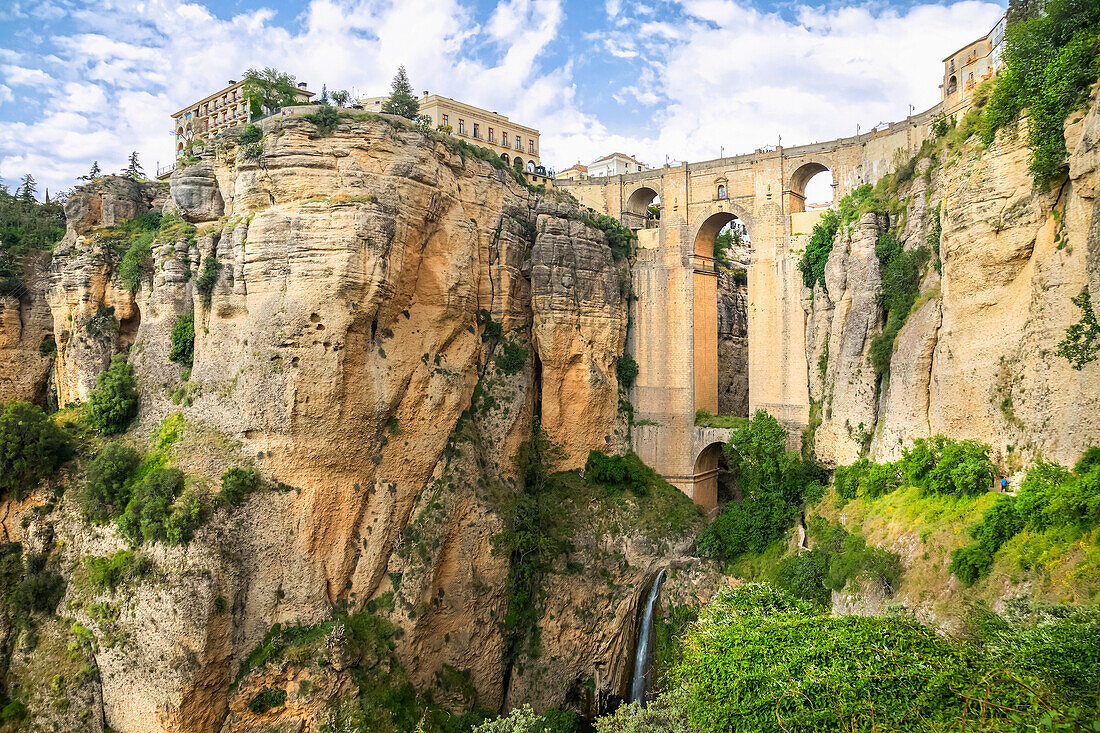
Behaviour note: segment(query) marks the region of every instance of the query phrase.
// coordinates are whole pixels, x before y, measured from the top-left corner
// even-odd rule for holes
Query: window
[[[479,124],[474,122],[473,127],[473,136],[474,138],[478,138],[480,137],[479,132]]]
[[[521,141],[521,137],[518,135],[516,135],[515,142],[515,149],[518,150],[522,150]]]
[[[458,121],[458,130],[459,134],[464,134],[464,120],[460,118]]]
[[[528,153],[533,154],[535,153],[534,145],[533,141],[529,139],[528,142]]]
[[[448,119],[448,115],[446,114],[442,114],[442,125],[446,126],[449,124]]]
[[[490,127],[488,129],[488,141],[491,143],[495,141],[494,136],[494,128]]]
[[[507,131],[503,131],[502,134],[502,145],[506,147],[508,146],[508,135]]]
[[[724,184],[719,184],[717,188],[717,199],[726,199],[726,188]]]

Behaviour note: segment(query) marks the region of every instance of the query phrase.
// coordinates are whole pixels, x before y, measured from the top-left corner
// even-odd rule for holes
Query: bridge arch
[[[693,499],[696,503],[708,508],[712,508],[718,506],[719,482],[719,474],[721,466],[725,461],[722,442],[712,442],[704,447],[699,453],[694,462],[693,475]]]
[[[820,174],[827,173],[833,178],[830,204],[835,202],[836,183],[835,174],[827,165],[822,162],[814,160],[804,163],[795,169],[786,188],[789,193],[789,204],[788,209],[789,213],[798,213],[806,210],[806,189],[811,180]]]
[[[626,199],[623,211],[623,224],[629,228],[634,229],[645,228],[654,220],[649,210],[649,206],[660,203],[659,194],[655,189],[643,185],[633,190]]]

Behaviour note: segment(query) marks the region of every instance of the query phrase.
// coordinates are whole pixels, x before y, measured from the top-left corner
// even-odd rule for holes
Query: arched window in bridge
[[[717,199],[726,199],[726,188],[725,184],[719,184],[717,188]]]

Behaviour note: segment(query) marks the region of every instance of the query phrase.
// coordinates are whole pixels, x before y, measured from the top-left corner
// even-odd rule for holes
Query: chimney
[[[300,89],[307,89],[307,85],[305,81],[297,83],[297,87]]]
[[[228,83],[230,87],[231,86],[237,84],[236,80],[230,79]]]

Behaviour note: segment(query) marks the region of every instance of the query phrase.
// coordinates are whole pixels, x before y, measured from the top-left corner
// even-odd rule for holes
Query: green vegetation
[[[7,186],[0,184],[0,294],[21,297],[25,292],[22,280],[22,258],[33,250],[50,250],[65,232],[65,219],[62,205],[56,201],[40,203],[36,200],[37,187],[33,177],[25,176],[21,184],[13,194],[9,192]]]
[[[262,130],[256,124],[250,124],[244,127],[238,140],[242,150],[245,156],[253,159],[257,158],[262,154],[263,150],[262,140],[263,136]]]
[[[820,494],[818,469],[812,464],[803,462],[800,453],[786,451],[787,432],[776,419],[763,410],[758,410],[749,422],[734,433],[724,448],[732,471],[738,471],[743,498],[741,502],[729,502],[716,520],[699,534],[697,543],[700,553],[729,561],[748,551],[761,552],[790,529],[806,496]]]
[[[249,710],[255,714],[262,714],[278,707],[282,707],[285,703],[287,698],[287,694],[285,690],[268,687],[264,687],[261,691],[256,694],[248,703]]]
[[[591,211],[581,216],[581,221],[590,226],[604,232],[614,260],[618,261],[630,258],[633,253],[633,243],[637,240],[637,236],[634,232],[614,218],[607,215]]]
[[[937,435],[930,439],[918,438],[910,449],[903,449],[903,458],[896,464],[909,485],[921,488],[923,492],[934,494],[975,495],[991,490],[993,486],[994,467],[989,457],[991,446],[972,440],[954,441],[941,435]]]
[[[164,218],[160,212],[148,212],[142,215],[101,230],[98,234],[102,240],[108,243],[116,254],[121,252],[117,273],[119,278],[127,288],[133,292],[137,291],[151,264],[152,258],[152,244],[160,229]]]
[[[668,690],[658,698],[657,708],[692,731],[846,731],[977,730],[990,731],[1086,729],[1096,715],[1097,682],[1100,678],[1097,651],[1100,641],[1095,614],[1015,626],[987,612],[973,643],[947,640],[909,618],[821,615],[813,606],[765,584],[750,584],[720,591],[688,633],[683,660],[669,677]]]
[[[130,500],[118,521],[118,530],[136,546],[145,541],[158,541],[170,544],[181,544],[190,540],[194,530],[200,524],[202,508],[197,496],[190,490],[184,491],[184,475],[179,469],[155,467],[133,488]]]
[[[1079,295],[1070,300],[1083,311],[1080,321],[1067,328],[1065,337],[1058,345],[1057,354],[1069,360],[1074,369],[1080,371],[1086,365],[1095,360],[1100,352],[1100,327],[1093,309],[1090,293],[1086,286]]]
[[[294,77],[270,67],[262,70],[251,68],[247,70],[244,79],[243,92],[250,105],[250,112],[252,119],[273,113],[285,106],[297,104],[297,89]]]
[[[221,489],[217,498],[218,504],[227,504],[233,506],[239,506],[247,497],[251,493],[259,487],[260,481],[259,473],[253,468],[247,468],[233,467],[223,473],[221,480]]]
[[[695,425],[701,427],[706,427],[732,429],[740,429],[749,423],[749,418],[729,415],[713,415],[704,408],[701,408],[696,411],[695,418]]]
[[[103,591],[109,590],[113,592],[120,585],[130,580],[143,577],[149,570],[150,562],[142,556],[137,554],[130,550],[120,550],[111,555],[103,556],[86,556],[83,560],[88,576],[89,582],[97,589]]]
[[[14,612],[13,619],[16,628],[28,628],[31,622],[28,616],[33,613],[53,614],[64,592],[66,584],[63,577],[49,566],[49,557],[43,553],[24,553],[19,543],[1,543],[0,548],[0,587],[9,608]]]
[[[730,271],[733,267],[733,261],[730,257],[730,250],[735,246],[740,246],[744,243],[740,229],[734,225],[738,223],[733,221],[733,224],[719,232],[715,239],[713,250],[713,254],[717,268],[724,271]]]
[[[599,451],[594,450],[589,453],[585,468],[585,477],[612,492],[629,491],[638,497],[645,494],[654,472],[634,454],[630,453],[625,456],[615,455],[608,456]]]
[[[305,115],[304,118],[314,124],[317,128],[320,137],[327,137],[332,135],[338,126],[340,117],[339,113],[335,108],[328,106],[322,106],[317,112]]]
[[[209,306],[211,299],[213,289],[217,281],[221,266],[214,253],[210,253],[203,259],[203,266],[200,274],[196,281],[195,288],[200,295],[204,304]]]
[[[823,212],[820,219],[812,229],[809,242],[799,262],[799,267],[802,273],[804,284],[812,289],[817,282],[825,289],[824,270],[840,226],[840,215],[831,207]]]
[[[908,317],[919,292],[920,274],[930,255],[928,248],[924,246],[909,250],[903,250],[901,244],[892,233],[884,233],[879,236],[875,251],[880,263],[881,273],[881,287],[880,296],[886,315],[884,328],[873,338],[871,346],[871,359],[874,370],[880,378],[888,374],[895,341],[897,336]]]
[[[477,725],[472,729],[472,733],[573,733],[578,730],[578,722],[576,713],[551,708],[538,715],[529,705],[525,704],[512,710],[506,715]]]
[[[502,352],[495,357],[495,365],[502,372],[507,375],[513,375],[522,370],[528,359],[528,350],[523,344],[510,341],[504,342]]]
[[[617,358],[616,363],[616,374],[620,391],[629,391],[633,386],[636,378],[639,372],[639,366],[635,359],[628,353],[624,353]]]
[[[1066,533],[1074,540],[1100,525],[1100,447],[1092,447],[1084,454],[1071,472],[1056,463],[1039,460],[1031,467],[1016,496],[1002,494],[983,516],[981,522],[970,528],[971,543],[952,552],[950,571],[968,585],[987,575],[993,566],[995,554],[1011,539],[1026,529],[1039,533],[1051,530]]]
[[[194,316],[191,312],[177,315],[173,328],[170,335],[171,345],[169,360],[191,367],[193,363],[195,333],[194,328]]]
[[[15,401],[8,404],[0,415],[0,497],[19,500],[43,479],[49,476],[73,455],[68,434],[47,417],[40,407],[26,402]]]
[[[981,113],[980,132],[985,145],[991,144],[998,129],[1011,129],[1022,112],[1028,110],[1028,143],[1032,150],[1030,170],[1038,187],[1046,186],[1064,174],[1068,162],[1063,125],[1068,115],[1086,104],[1089,89],[1100,73],[1100,47],[1097,30],[1100,25],[1100,6],[1090,0],[1049,0],[1022,5],[1008,25],[1005,38],[1004,65],[995,79],[989,99]]]
[[[88,417],[94,427],[107,435],[125,432],[137,414],[139,401],[131,366],[127,363],[125,354],[118,354],[113,357],[109,368],[97,376],[96,387],[89,399]]]
[[[419,112],[419,102],[413,92],[404,66],[400,65],[391,84],[391,92],[383,104],[381,109],[383,113],[391,114],[415,120]]]
[[[118,515],[129,502],[132,481],[142,460],[140,454],[133,448],[120,442],[114,441],[106,444],[99,452],[88,467],[86,474],[86,480],[79,495],[79,502],[86,516],[92,521],[103,522]]]

